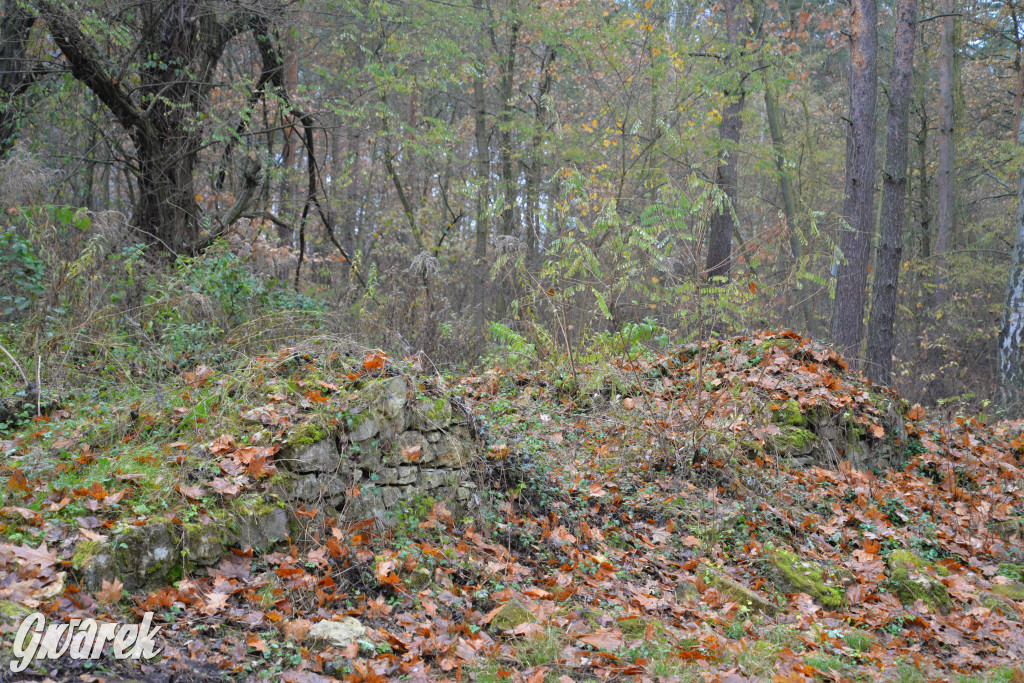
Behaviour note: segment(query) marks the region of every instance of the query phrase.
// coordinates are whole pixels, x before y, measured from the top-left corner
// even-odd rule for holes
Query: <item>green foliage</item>
[[[46,293],[44,262],[38,257],[33,246],[13,229],[9,229],[0,232],[0,315],[7,316],[29,309],[39,297]]]

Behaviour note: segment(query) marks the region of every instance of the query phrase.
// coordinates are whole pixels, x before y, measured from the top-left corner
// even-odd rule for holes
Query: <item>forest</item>
[[[994,681],[1024,681],[1024,7],[1015,0],[146,0],[0,0],[0,680],[291,681]]]

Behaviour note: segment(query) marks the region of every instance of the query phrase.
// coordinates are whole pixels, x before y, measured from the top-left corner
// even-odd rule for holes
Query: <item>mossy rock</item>
[[[284,504],[274,498],[268,499],[263,495],[255,493],[238,498],[233,502],[228,517],[228,528],[224,530],[230,540],[242,547],[252,547],[266,550],[289,538],[291,531],[288,512]]]
[[[1015,605],[1013,600],[998,594],[994,591],[991,593],[980,596],[980,600],[982,604],[993,612],[1001,615],[1013,621],[1020,621],[1020,612]]]
[[[992,521],[987,524],[988,529],[1005,541],[1024,535],[1024,518],[1013,518],[1006,520],[1000,520]]]
[[[433,577],[430,571],[424,567],[417,567],[411,571],[403,572],[400,576],[402,583],[410,592],[415,593],[423,590],[431,584]]]
[[[829,610],[836,611],[841,609],[845,600],[845,589],[842,584],[843,573],[835,570],[830,571],[817,563],[804,560],[794,553],[781,550],[768,555],[763,562],[763,571],[781,592],[788,594],[797,593],[804,593],[810,596],[816,603]]]
[[[895,551],[887,559],[889,570],[889,581],[894,593],[904,606],[914,605],[917,600],[921,600],[933,610],[945,615],[952,611],[953,605],[946,587],[942,582],[926,573],[927,568],[940,569],[911,553],[904,551]]]
[[[674,590],[675,596],[677,602],[686,602],[692,600],[699,600],[700,592],[694,584],[686,580],[680,580],[677,584]]]
[[[992,592],[996,594],[1017,602],[1024,601],[1024,584],[1018,583],[1009,583],[1007,584],[999,584],[992,587]]]
[[[72,568],[77,571],[82,571],[92,558],[102,549],[105,544],[101,541],[83,540],[76,545],[72,558]]]
[[[18,624],[26,617],[36,611],[19,603],[7,600],[0,600],[0,621],[11,624]]]
[[[183,524],[182,553],[183,560],[187,569],[192,570],[199,566],[210,566],[218,562],[226,552],[220,532],[215,526],[193,523]]]
[[[779,611],[778,606],[759,595],[754,591],[744,586],[719,570],[709,565],[702,565],[698,572],[701,579],[710,586],[715,588],[730,600],[747,607],[753,612],[763,614],[773,618]]]
[[[518,601],[512,600],[502,606],[500,610],[495,614],[490,623],[491,630],[498,633],[513,629],[527,622],[536,622],[537,620],[534,614],[528,610]]]
[[[941,565],[934,564],[908,551],[902,550],[894,550],[890,557],[891,562],[906,564],[912,564],[917,570],[924,570],[933,569],[938,575],[943,577],[948,576],[952,573]]]
[[[779,409],[774,412],[773,421],[779,424],[802,428],[808,426],[808,421],[806,416],[801,409],[797,400],[790,399],[783,404]]]

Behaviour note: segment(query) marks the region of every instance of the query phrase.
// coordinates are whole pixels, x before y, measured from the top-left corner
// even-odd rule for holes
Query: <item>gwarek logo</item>
[[[56,660],[66,655],[75,660],[98,660],[105,644],[111,642],[115,659],[120,660],[150,659],[158,655],[164,648],[156,648],[153,638],[161,631],[162,625],[151,630],[153,612],[146,612],[140,624],[122,624],[86,619],[75,618],[65,623],[51,623],[47,626],[45,617],[39,612],[29,615],[22,621],[14,639],[13,651],[16,658],[10,662],[11,672],[18,673],[24,671],[32,660]]]

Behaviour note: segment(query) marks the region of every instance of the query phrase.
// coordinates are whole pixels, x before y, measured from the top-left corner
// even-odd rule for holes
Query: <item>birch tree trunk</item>
[[[1022,358],[1021,348],[1024,343],[1024,169],[1018,174],[1016,230],[1015,244],[1011,257],[1011,266],[1002,321],[998,338],[998,353],[1000,380],[1004,403],[1020,406],[1024,387],[1024,373],[1021,366]],[[1024,146],[1024,119],[1019,114],[1015,117],[1018,121],[1017,140],[1018,147]]]
[[[913,88],[913,57],[916,29],[917,0],[898,0],[896,11],[896,23],[893,41],[893,60],[890,79],[890,104],[887,117],[886,164],[884,171],[881,210],[881,224],[867,345],[868,364],[866,369],[869,378],[877,383],[888,384],[892,377],[892,357],[899,271],[901,260],[904,227],[907,219],[908,145],[908,124],[909,106]]]

